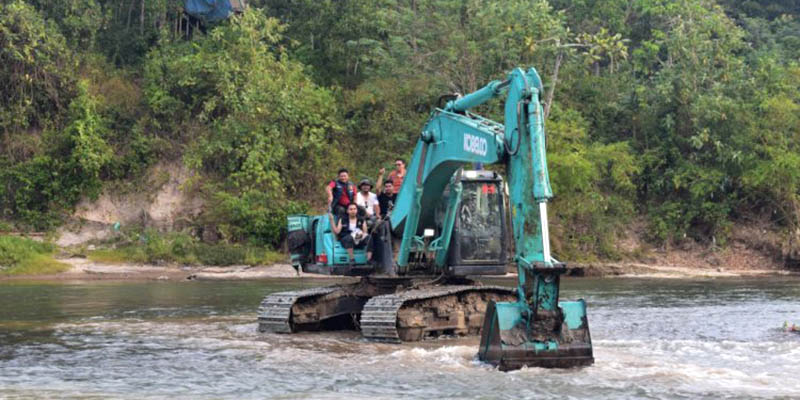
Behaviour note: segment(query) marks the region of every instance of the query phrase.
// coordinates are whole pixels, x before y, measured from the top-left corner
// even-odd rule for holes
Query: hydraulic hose
[[[508,142],[508,138],[504,138],[503,143],[506,151],[509,155],[514,156],[517,154],[521,146],[521,142],[522,130],[524,128],[524,124],[522,116],[522,104],[529,104],[526,100],[522,99],[518,101],[516,106],[517,110],[517,120],[518,124],[517,129],[517,142],[516,147],[512,149]]]

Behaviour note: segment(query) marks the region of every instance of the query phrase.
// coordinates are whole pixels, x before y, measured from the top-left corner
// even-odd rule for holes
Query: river
[[[355,332],[307,333],[293,335],[257,334],[255,315],[260,298],[270,291],[315,285],[320,281],[196,282],[0,283],[0,398],[161,399],[465,399],[705,399],[800,398],[800,335],[782,331],[784,321],[800,322],[800,279],[785,277],[753,279],[674,280],[638,279],[564,279],[562,299],[586,298],[596,362],[592,367],[567,370],[525,369],[504,374],[476,360],[477,337],[397,345],[363,342]]]

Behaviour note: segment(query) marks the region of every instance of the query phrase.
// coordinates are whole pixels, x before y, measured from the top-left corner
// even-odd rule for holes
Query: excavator
[[[536,69],[514,68],[503,81],[494,81],[467,96],[443,96],[422,130],[407,168],[406,176],[389,216],[376,223],[372,231],[373,258],[367,262],[365,250],[356,250],[354,265],[332,232],[328,215],[292,215],[288,217],[289,241],[292,264],[301,271],[340,276],[361,276],[356,283],[268,294],[259,306],[259,331],[282,333],[356,327],[366,339],[387,342],[415,341],[446,335],[481,334],[478,358],[503,370],[531,367],[563,368],[590,365],[594,360],[584,300],[564,301],[559,298],[560,280],[567,267],[551,255],[546,205],[552,195],[546,160],[543,112],[540,100],[543,85]],[[504,125],[469,111],[499,96],[505,96]],[[508,263],[516,264],[518,284],[515,289],[484,284],[471,278],[504,275]],[[504,166],[507,180],[495,171],[464,169],[475,164]]]

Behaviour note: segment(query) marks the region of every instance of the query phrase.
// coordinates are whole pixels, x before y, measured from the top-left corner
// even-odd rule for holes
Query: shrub
[[[111,263],[123,263],[127,262],[156,264],[161,263],[177,263],[187,265],[208,265],[223,266],[244,264],[248,265],[271,264],[281,261],[286,257],[266,247],[259,246],[223,243],[213,244],[202,243],[189,235],[181,233],[162,234],[154,230],[147,230],[141,234],[133,233],[134,240],[123,242],[115,249],[100,249],[89,252],[88,256],[92,261]]]
[[[245,241],[255,245],[268,245],[274,247],[279,247],[286,235],[286,219],[288,215],[306,211],[307,207],[300,203],[289,201],[279,202],[268,194],[255,191],[250,191],[238,196],[222,191],[217,191],[214,195],[204,220],[206,224],[216,226],[227,240],[240,242]]]
[[[113,153],[105,140],[107,133],[105,121],[97,112],[95,99],[89,94],[87,84],[83,82],[78,86],[79,94],[70,104],[68,116],[69,122],[63,131],[50,130],[43,133],[47,151],[30,159],[16,163],[4,163],[0,154],[0,206],[4,213],[4,217],[16,219],[26,226],[35,229],[49,229],[59,224],[62,218],[61,214],[69,210],[84,196],[92,197],[98,194],[101,188],[100,172],[110,162]]]

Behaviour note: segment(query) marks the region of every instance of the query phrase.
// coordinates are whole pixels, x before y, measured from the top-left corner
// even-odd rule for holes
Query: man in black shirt
[[[383,182],[383,187],[381,192],[378,196],[379,208],[380,208],[381,218],[385,217],[391,211],[389,204],[390,202],[394,204],[397,195],[393,191],[393,181],[390,179],[388,179]]]

